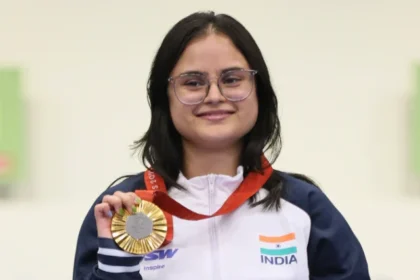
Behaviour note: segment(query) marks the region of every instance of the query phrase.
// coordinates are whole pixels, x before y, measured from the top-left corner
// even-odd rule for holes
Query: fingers
[[[122,215],[124,214],[124,209],[125,209],[130,213],[132,213],[136,211],[135,203],[136,204],[138,204],[139,200],[139,198],[133,193],[125,193],[118,191],[111,195],[105,195],[102,202],[108,204],[110,208],[109,210],[114,211]]]
[[[136,200],[137,196],[133,193],[132,192],[128,193],[125,193],[118,191],[114,193],[114,196],[121,199],[122,206],[130,212],[128,213],[132,213],[136,211],[136,206],[135,208]]]
[[[111,219],[113,214],[112,214],[110,205],[107,203],[100,203],[95,206],[94,211],[94,212],[96,223],[98,237],[107,238],[112,238],[111,227]]]
[[[112,211],[119,213],[122,209],[123,211],[123,206],[122,202],[120,198],[113,195],[105,195],[103,198],[102,203],[109,205],[111,211]]]
[[[131,214],[136,211],[135,205],[140,203],[140,199],[133,193],[125,193],[118,191],[111,195],[105,195],[101,203],[97,204],[94,209],[94,213],[98,232],[98,236],[105,238],[112,238],[112,234],[110,229],[114,213],[118,213],[123,216],[126,210]]]
[[[112,213],[110,205],[107,203],[100,203],[95,206],[94,211],[95,216],[98,220],[98,218],[103,218],[108,217],[106,218],[111,218],[113,214]]]

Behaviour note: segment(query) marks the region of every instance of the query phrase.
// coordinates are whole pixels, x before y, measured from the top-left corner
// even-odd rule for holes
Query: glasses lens
[[[253,88],[254,82],[253,73],[249,71],[238,70],[227,72],[220,77],[219,85],[222,91],[224,96],[228,99],[232,101],[245,99],[251,92]]]
[[[206,95],[207,85],[207,78],[203,75],[190,74],[186,75],[180,76],[175,80],[175,92],[178,98],[182,103],[189,104],[195,104],[199,103],[204,99]]]

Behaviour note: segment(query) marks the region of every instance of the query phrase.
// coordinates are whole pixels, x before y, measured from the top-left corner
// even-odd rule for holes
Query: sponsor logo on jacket
[[[144,257],[144,261],[151,261],[158,260],[171,259],[177,253],[178,249],[160,249],[148,254]]]
[[[160,249],[148,254],[144,257],[143,261],[158,261],[168,259],[170,259],[174,257],[178,250],[179,249]],[[152,265],[146,265],[142,268],[146,271],[150,271],[163,269],[165,268],[165,264],[156,264]]]

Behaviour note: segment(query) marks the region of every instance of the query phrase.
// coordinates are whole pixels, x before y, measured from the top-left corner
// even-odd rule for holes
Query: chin
[[[201,140],[200,142],[196,142],[196,147],[206,150],[212,150],[216,152],[221,151],[228,150],[234,147],[239,144],[239,139],[207,139],[205,140]]]
[[[180,133],[189,142],[194,144],[194,146],[215,149],[224,149],[239,143],[245,134],[249,131],[246,126],[238,126],[238,124],[225,124],[221,125],[217,125],[213,126],[205,125],[197,125],[194,127],[186,127],[184,126]]]
[[[199,138],[202,142],[218,142],[225,143],[230,142],[228,143],[239,141],[237,140],[241,138],[236,135],[226,135],[220,134],[218,135],[204,135]]]
[[[219,129],[218,131],[207,131],[206,133],[202,133],[198,134],[194,142],[201,145],[211,148],[220,148],[220,149],[229,147],[230,146],[237,144],[242,138],[242,134],[240,133],[234,133],[231,131],[224,131]]]

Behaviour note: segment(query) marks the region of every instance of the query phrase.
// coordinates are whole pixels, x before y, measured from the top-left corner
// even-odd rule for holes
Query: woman
[[[141,149],[143,162],[149,162],[152,170],[164,179],[170,197],[195,212],[208,215],[213,214],[237,191],[239,185],[253,176],[269,176],[252,197],[227,214],[208,219],[193,221],[173,217],[174,236],[172,242],[145,256],[130,254],[120,249],[111,237],[111,215],[125,209],[129,212],[139,200],[134,191],[145,188],[144,173],[134,175],[100,195],[88,213],[80,231],[74,267],[74,279],[230,279],[363,280],[370,279],[366,259],[361,246],[346,221],[321,190],[303,175],[290,174],[275,170],[270,174],[270,166],[264,165],[263,148],[271,151],[273,161],[278,156],[281,146],[280,125],[277,113],[277,100],[271,84],[268,70],[260,50],[250,34],[239,22],[227,15],[217,15],[210,13],[194,13],[176,24],[165,37],[152,65],[148,88],[152,116],[150,126],[143,138],[136,143],[136,148]]]

